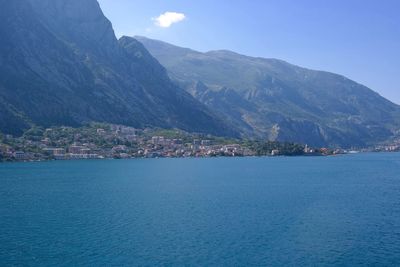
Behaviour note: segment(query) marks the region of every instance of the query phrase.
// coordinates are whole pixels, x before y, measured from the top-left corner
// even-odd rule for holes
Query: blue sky
[[[313,69],[324,70],[341,74],[367,86],[400,105],[400,1],[396,0],[237,0],[203,0],[199,1],[177,0],[98,0],[105,14],[112,22],[117,36],[128,35],[128,36],[141,35],[201,51],[228,49],[247,55],[282,59],[294,64]],[[157,21],[157,17],[166,12],[176,12],[163,17]]]

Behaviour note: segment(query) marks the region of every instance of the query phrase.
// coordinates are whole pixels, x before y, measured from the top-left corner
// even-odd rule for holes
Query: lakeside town
[[[146,129],[138,129],[126,126],[105,124],[93,124],[79,128],[63,127],[44,128],[35,127],[27,131],[20,137],[14,137],[10,135],[0,135],[0,161],[31,161],[54,160],[101,159],[155,158],[196,157],[216,157],[220,156],[231,157],[258,156],[288,156],[311,155],[319,156],[349,153],[354,153],[359,151],[348,151],[340,149],[314,148],[299,144],[265,141],[267,142],[220,138],[209,135],[193,134],[178,130]],[[383,145],[367,151],[400,151],[400,142],[392,145]]]

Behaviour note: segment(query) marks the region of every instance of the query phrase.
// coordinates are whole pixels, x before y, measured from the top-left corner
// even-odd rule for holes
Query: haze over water
[[[387,154],[363,154],[332,157],[177,159],[78,161],[0,164],[0,265],[57,266],[143,266],[168,265],[226,266],[277,265],[312,266],[316,265],[355,266],[400,266],[400,153]]]

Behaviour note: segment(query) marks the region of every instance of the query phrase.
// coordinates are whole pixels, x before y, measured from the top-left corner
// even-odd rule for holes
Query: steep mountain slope
[[[331,73],[311,70],[292,65],[280,60],[249,57],[225,50],[202,53],[162,42],[141,37],[135,37],[166,67],[170,75],[175,81],[183,86],[195,97],[239,127],[245,135],[264,137],[274,140],[290,140],[315,145],[362,146],[385,140],[399,133],[400,125],[400,107],[380,96],[368,88],[339,75]]]
[[[234,131],[210,112],[208,108],[171,82],[164,68],[148,52],[143,46],[134,40],[116,40],[111,23],[105,18],[96,0],[20,0],[16,1],[0,0],[0,83],[0,131],[17,134],[32,124],[44,125],[77,125],[91,121],[97,121],[124,124],[138,127],[153,126],[169,128],[174,127],[190,131],[211,133],[221,135],[235,135]]]

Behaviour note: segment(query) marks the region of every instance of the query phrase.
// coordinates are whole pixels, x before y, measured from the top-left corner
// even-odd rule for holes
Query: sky
[[[125,35],[130,36],[140,35],[204,52],[212,50],[226,49],[250,56],[281,59],[293,64],[312,69],[328,71],[340,74],[367,86],[395,103],[400,104],[400,1],[394,0],[227,0],[98,0],[105,14],[112,23],[117,37]]]

